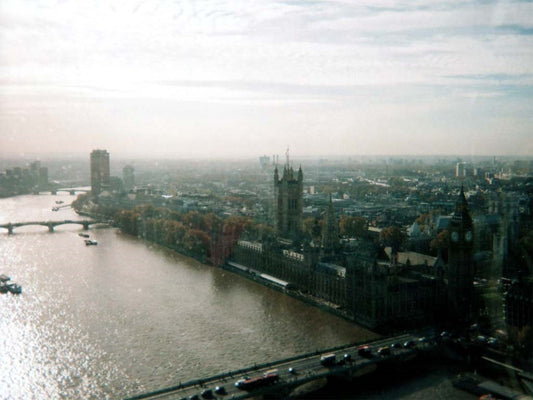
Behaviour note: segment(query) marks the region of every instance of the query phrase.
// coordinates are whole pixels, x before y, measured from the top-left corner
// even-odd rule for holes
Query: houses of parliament
[[[340,240],[338,221],[330,198],[329,205],[325,211],[322,225],[316,221],[310,233],[304,233],[302,228],[303,190],[303,173],[301,166],[296,172],[287,162],[281,172],[275,167],[273,183],[274,189],[273,215],[277,237],[268,237],[259,242],[239,241],[232,254],[232,261],[246,267],[288,282],[299,292],[327,304],[349,319],[373,329],[399,329],[438,323],[467,324],[471,319],[475,306],[473,282],[473,225],[465,195],[462,188],[456,200],[455,208],[449,225],[450,241],[447,257],[431,257],[416,253],[416,258],[394,250],[381,248],[375,239],[367,238],[354,248],[343,246]],[[381,257],[385,251],[389,257]]]

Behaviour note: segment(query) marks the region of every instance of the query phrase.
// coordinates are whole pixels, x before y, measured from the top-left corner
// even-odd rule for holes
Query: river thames
[[[188,380],[340,344],[371,339],[377,336],[372,332],[270,289],[223,270],[214,268],[133,237],[122,234],[115,228],[97,227],[84,231],[79,224],[56,226],[54,234],[41,226],[18,227],[12,236],[0,228],[0,274],[5,274],[24,287],[20,296],[0,294],[0,399],[120,398],[177,384]],[[31,195],[0,199],[0,223],[42,220],[84,219],[68,207],[52,212],[58,201],[68,204],[76,198],[60,191],[58,195]],[[98,246],[86,246],[79,232],[85,232],[98,242]]]

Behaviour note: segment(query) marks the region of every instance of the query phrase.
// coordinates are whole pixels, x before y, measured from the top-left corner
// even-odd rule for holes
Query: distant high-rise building
[[[303,194],[303,173],[300,166],[296,177],[292,168],[287,164],[284,168],[282,176],[280,180],[277,165],[274,174],[274,213],[276,221],[276,229],[279,236],[286,237],[292,237],[300,235],[302,230]]]
[[[108,185],[110,176],[110,170],[109,153],[105,150],[92,150],[90,157],[91,187],[91,191],[93,195],[97,195],[101,193],[102,189]]]
[[[456,165],[456,171],[455,173],[456,177],[463,178],[463,177],[472,176],[474,175],[474,167],[471,163],[463,162],[458,162]]]
[[[129,191],[133,189],[135,185],[134,173],[134,169],[131,165],[126,165],[123,169],[123,186],[124,190]]]
[[[473,298],[474,293],[473,282],[474,275],[473,258],[473,222],[468,209],[468,204],[462,187],[458,199],[456,202],[456,206],[448,228],[450,235],[450,242],[448,253],[447,287],[448,295],[448,304],[450,315],[453,319],[460,320],[468,322],[472,314]]]
[[[260,157],[259,158],[260,165],[262,170],[265,170],[268,166],[270,162],[270,157],[269,157],[265,155]]]

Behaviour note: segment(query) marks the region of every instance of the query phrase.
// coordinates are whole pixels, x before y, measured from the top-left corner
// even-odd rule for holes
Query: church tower
[[[288,153],[287,156],[287,162],[283,170],[283,174],[280,180],[277,166],[275,167],[274,176],[274,212],[277,234],[283,237],[290,238],[298,237],[302,231],[303,193],[303,173],[300,167],[295,177],[294,169],[289,166]]]
[[[453,320],[457,321],[468,322],[472,316],[473,296],[473,280],[474,276],[473,263],[473,223],[469,213],[467,201],[464,192],[463,187],[461,187],[461,191],[457,200],[454,212],[449,226],[450,240],[448,255],[447,288],[449,317]]]

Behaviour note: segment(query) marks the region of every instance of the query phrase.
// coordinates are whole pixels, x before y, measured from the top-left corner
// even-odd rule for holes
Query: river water
[[[53,234],[46,227],[32,226],[16,228],[12,236],[0,228],[0,273],[6,274],[23,287],[22,295],[0,294],[0,399],[70,399],[74,398],[115,399],[178,384],[185,381],[330,346],[374,338],[373,333],[294,299],[223,270],[217,269],[122,233],[115,228],[95,227],[87,231],[99,245],[86,247],[78,233],[83,232],[82,226],[70,224],[56,227]],[[67,207],[55,212],[51,210],[58,201],[71,202],[75,197],[59,191],[59,195],[29,195],[0,200],[0,223],[45,220],[84,219]]]

